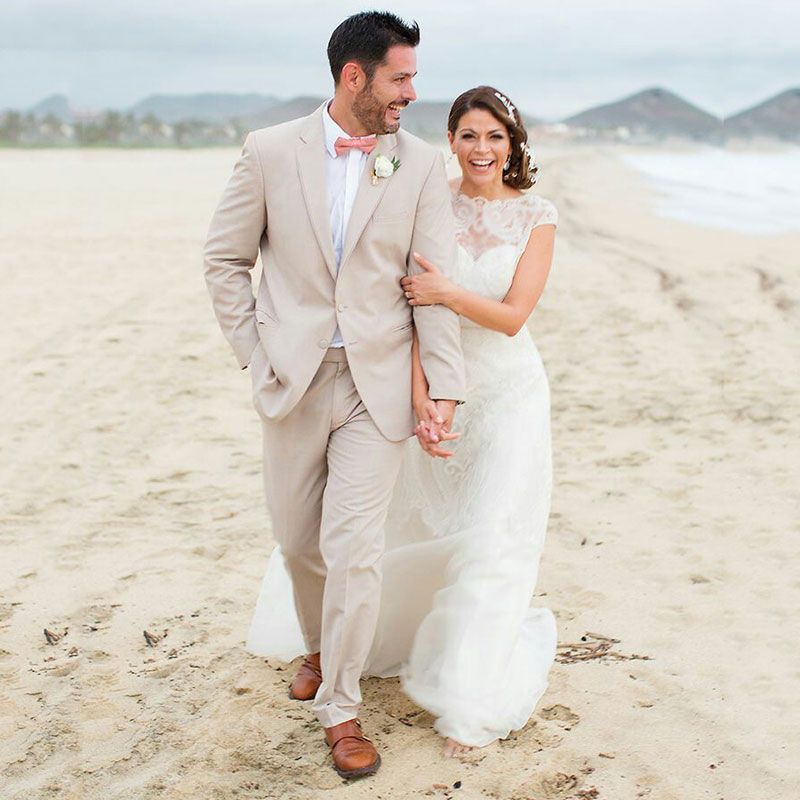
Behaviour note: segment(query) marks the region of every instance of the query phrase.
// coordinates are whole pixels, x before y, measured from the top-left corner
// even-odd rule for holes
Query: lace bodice
[[[490,200],[480,197],[471,198],[454,188],[452,192],[452,203],[456,221],[458,242],[477,260],[486,251],[498,246],[511,245],[521,253],[533,228],[545,224],[557,224],[558,216],[554,205],[548,200],[538,195],[529,193],[506,199]]]
[[[557,224],[557,211],[552,203],[539,195],[526,193],[514,198],[495,200],[468,197],[457,189],[453,189],[452,201],[456,222],[457,239],[459,244],[459,260],[455,276],[456,282],[473,292],[501,301],[510,288],[519,258],[526,246],[531,232],[535,227],[545,224]],[[467,328],[475,325],[462,317],[462,327]]]

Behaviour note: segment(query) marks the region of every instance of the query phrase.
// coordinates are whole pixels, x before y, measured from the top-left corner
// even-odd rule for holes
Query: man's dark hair
[[[333,32],[328,43],[327,52],[331,70],[335,84],[339,83],[342,69],[347,62],[356,62],[361,66],[367,77],[368,83],[373,78],[376,68],[382,64],[390,47],[400,45],[415,47],[419,44],[420,32],[418,24],[414,21],[409,25],[396,15],[388,12],[366,11],[348,17]]]

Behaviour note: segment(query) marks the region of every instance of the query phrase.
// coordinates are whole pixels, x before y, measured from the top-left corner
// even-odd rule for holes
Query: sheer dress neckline
[[[557,215],[551,202],[535,193],[525,192],[513,197],[490,199],[479,196],[473,198],[463,193],[460,188],[451,185],[452,205],[456,223],[456,237],[459,244],[476,260],[495,248],[502,246],[511,246],[515,252],[510,257],[513,264],[526,246],[531,230],[539,224],[557,222]]]
[[[491,204],[502,204],[524,199],[528,196],[524,191],[519,194],[511,197],[499,198],[487,198],[479,195],[474,197],[470,196],[463,192],[460,187],[451,187],[451,190],[457,198],[463,198],[466,200],[478,203]]]

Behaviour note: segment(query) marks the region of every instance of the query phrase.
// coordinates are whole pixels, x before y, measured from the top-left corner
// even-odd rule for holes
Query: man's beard
[[[401,123],[387,123],[385,118],[387,106],[381,103],[371,91],[371,84],[367,84],[363,90],[355,97],[352,107],[352,112],[365,129],[373,133],[380,135],[394,133],[399,129]]]

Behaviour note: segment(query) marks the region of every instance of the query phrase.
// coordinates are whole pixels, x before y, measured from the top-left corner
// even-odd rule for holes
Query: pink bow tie
[[[367,154],[368,154],[377,146],[377,140],[375,135],[370,136],[349,138],[338,137],[334,144],[337,157],[348,152],[353,149],[358,149]]]

